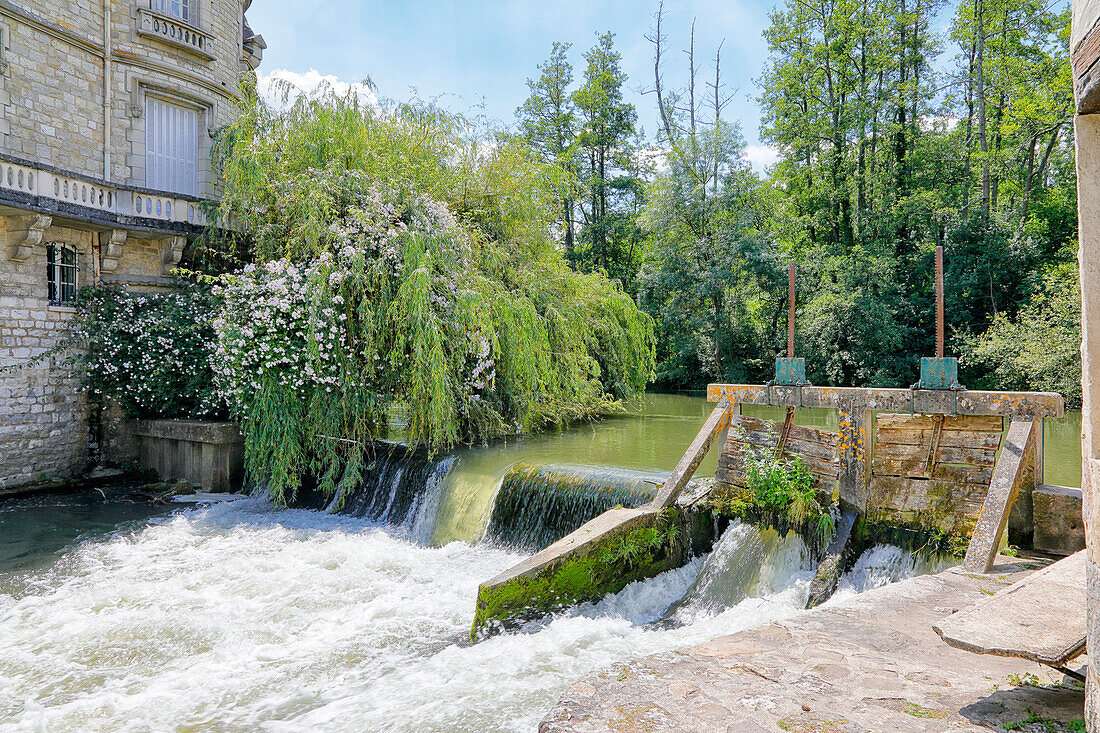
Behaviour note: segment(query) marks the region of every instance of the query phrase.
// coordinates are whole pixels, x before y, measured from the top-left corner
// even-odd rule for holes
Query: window
[[[191,0],[153,0],[151,8],[155,11],[178,18],[185,21],[191,22]]]
[[[189,195],[197,195],[198,123],[198,112],[193,109],[173,104],[151,96],[146,96],[146,186],[154,189]]]
[[[78,258],[75,250],[67,246],[52,244],[47,247],[47,269],[48,297],[51,304],[71,304],[76,300],[78,284]]]

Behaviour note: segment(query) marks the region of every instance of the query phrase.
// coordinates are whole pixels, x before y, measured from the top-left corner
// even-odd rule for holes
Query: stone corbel
[[[162,275],[170,275],[179,263],[182,257],[183,252],[187,242],[186,237],[182,236],[174,236],[167,239],[162,257]]]
[[[52,216],[41,214],[33,214],[35,215],[12,217],[10,221],[8,236],[9,242],[9,259],[13,261],[23,261],[32,256],[34,247],[41,243],[44,237],[45,230],[49,228],[52,222]]]
[[[108,232],[101,232],[99,236],[101,257],[101,273],[114,273],[118,266],[122,253],[123,246],[127,238],[126,230],[114,229]]]

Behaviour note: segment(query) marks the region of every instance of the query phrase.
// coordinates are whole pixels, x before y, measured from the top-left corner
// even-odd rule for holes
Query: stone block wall
[[[0,6],[0,56],[6,64],[0,64],[0,151],[12,156],[50,165],[78,174],[135,186],[145,186],[145,97],[150,94],[199,111],[199,194],[210,195],[214,188],[209,162],[212,133],[234,119],[242,54],[243,1],[239,0],[191,0],[193,20],[180,26],[195,29],[208,41],[210,53],[194,53],[186,44],[140,32],[142,18],[152,13],[153,0],[110,0],[110,43],[104,43],[105,12],[101,3],[84,4],[49,0]],[[105,152],[110,154],[110,169],[105,169]]]
[[[1087,571],[1089,632],[1088,637],[1088,678],[1086,694],[1086,720],[1089,731],[1100,732],[1100,432],[1097,428],[1100,420],[1100,114],[1077,115],[1075,122],[1078,173],[1079,259],[1082,288],[1083,365],[1082,468],[1083,515],[1088,553]]]
[[[0,367],[20,367],[0,371],[0,490],[44,480],[53,481],[78,477],[97,459],[95,436],[89,434],[89,413],[86,398],[81,392],[79,376],[66,366],[63,354],[36,363],[35,360],[68,337],[75,308],[51,304],[48,298],[46,246],[54,242],[76,249],[79,267],[78,284],[82,286],[96,281],[98,233],[68,226],[55,225],[44,229],[41,242],[31,247],[25,259],[11,260],[9,247],[0,248]],[[158,273],[164,240],[127,240],[114,277],[120,281],[132,280],[147,288],[163,287],[167,281],[147,273]],[[0,217],[0,242],[9,240],[20,223],[16,217]]]

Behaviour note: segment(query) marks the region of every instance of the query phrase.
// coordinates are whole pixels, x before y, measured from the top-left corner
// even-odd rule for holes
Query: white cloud
[[[951,115],[946,115],[940,116],[921,116],[919,123],[921,131],[929,131],[937,129],[941,129],[945,132],[952,132],[958,125],[962,121],[958,117]]]
[[[278,108],[284,105],[284,93],[289,85],[289,97],[293,98],[302,93],[312,96],[327,88],[340,96],[347,95],[351,90],[361,101],[376,107],[379,99],[366,83],[362,82],[351,83],[340,80],[336,75],[330,74],[324,75],[312,68],[306,72],[297,72],[285,69],[277,69],[267,74],[259,74],[257,81],[258,91],[263,99]]]
[[[748,145],[745,150],[745,157],[757,173],[761,175],[765,174],[770,166],[777,162],[779,158],[779,151],[776,147],[767,145]]]

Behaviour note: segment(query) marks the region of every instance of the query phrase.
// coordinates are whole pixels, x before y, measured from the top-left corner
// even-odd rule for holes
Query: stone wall
[[[34,361],[64,338],[75,309],[48,302],[46,261],[48,244],[63,243],[78,252],[79,286],[105,282],[146,290],[172,286],[163,274],[179,261],[192,220],[139,220],[132,209],[95,209],[97,187],[101,206],[105,189],[119,200],[146,197],[145,216],[161,216],[161,199],[154,205],[144,191],[114,191],[96,182],[145,188],[145,105],[148,94],[196,110],[199,115],[199,196],[216,195],[208,160],[212,133],[233,120],[243,59],[243,0],[190,0],[192,17],[184,23],[155,12],[154,0],[110,0],[83,4],[51,0],[0,0],[0,154],[27,168],[52,167],[53,186],[60,187],[67,174],[82,177],[80,198],[65,180],[63,205],[48,197],[47,174],[39,172],[36,188],[9,164],[0,216],[0,367],[20,367],[0,372],[0,490],[39,481],[73,479],[102,458],[100,442],[108,443],[108,458],[122,463],[136,456],[136,442],[117,429],[122,423],[114,413],[101,421],[111,440],[89,435],[89,408],[76,376],[59,357]],[[90,201],[84,198],[85,184],[92,186]]]
[[[233,120],[242,54],[243,3],[239,0],[191,0],[195,13],[192,23],[173,23],[189,35],[194,31],[205,39],[203,52],[144,26],[147,19],[164,19],[152,11],[151,0],[110,0],[111,43],[104,44],[105,14],[101,3],[82,4],[48,0],[34,3],[0,3],[0,32],[3,42],[0,70],[0,149],[7,154],[84,175],[135,186],[145,186],[145,97],[151,94],[199,111],[200,194],[210,195],[214,186],[208,160],[212,132]],[[105,114],[104,88],[109,88],[109,114]],[[106,170],[104,152],[110,153],[110,169]],[[111,123],[105,130],[105,116]]]
[[[1100,731],[1100,606],[1100,431],[1096,428],[1100,415],[1100,114],[1080,115],[1075,121],[1078,175],[1080,262],[1082,288],[1083,362],[1082,471],[1083,508],[1089,561],[1087,565],[1089,615],[1088,656],[1089,660],[1086,717],[1090,731]]]
[[[50,304],[47,288],[46,247],[56,242],[77,250],[80,286],[95,281],[98,252],[98,233],[71,226],[53,225],[42,231],[42,242],[30,248],[27,258],[13,262],[7,249],[0,253],[0,367],[20,367],[0,371],[0,490],[42,480],[65,480],[79,475],[97,458],[88,431],[88,408],[76,374],[66,366],[63,354],[38,362],[34,361],[68,335],[75,308]],[[121,255],[114,279],[123,282],[131,281],[149,288],[163,287],[168,281],[147,274],[158,273],[164,240],[134,240],[129,240]],[[2,241],[10,239],[21,218],[0,216]]]

